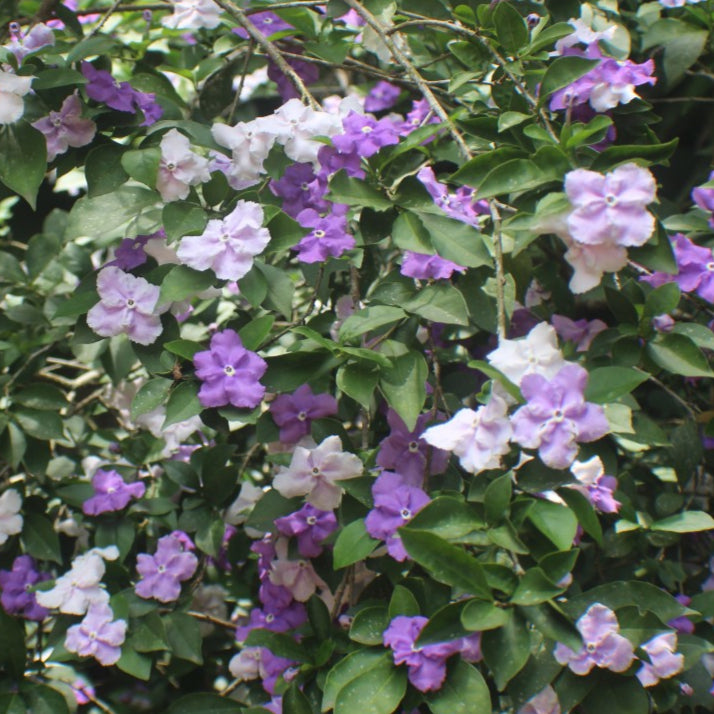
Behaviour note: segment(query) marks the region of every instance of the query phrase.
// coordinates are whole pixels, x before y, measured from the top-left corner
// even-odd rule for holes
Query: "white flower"
[[[173,0],[174,11],[172,15],[163,18],[162,23],[165,27],[190,30],[203,28],[214,29],[220,22],[221,8],[211,0]]]
[[[484,470],[498,468],[501,464],[501,457],[509,451],[509,442],[512,435],[512,428],[508,419],[506,401],[493,393],[488,403],[477,410],[467,409],[459,410],[449,422],[430,427],[423,433],[421,438],[431,445],[452,452],[459,457],[461,466],[471,473],[477,474]]]
[[[599,42],[600,40],[611,41],[617,29],[617,25],[607,25],[604,30],[597,31],[593,30],[589,25],[580,18],[571,18],[568,22],[574,29],[573,33],[558,40],[555,45],[555,54],[562,54],[565,49],[580,43],[587,45]]]
[[[342,488],[334,482],[358,477],[362,474],[363,466],[361,461],[356,455],[341,451],[341,439],[335,435],[327,438],[315,448],[310,449],[300,446],[296,447],[289,467],[281,469],[273,481],[273,487],[282,495],[287,498],[306,495],[306,500],[317,508],[324,510],[331,510],[337,507],[341,500]]]
[[[101,580],[105,572],[105,565],[104,560],[116,560],[120,555],[117,547],[112,545],[104,548],[94,548],[75,558],[69,571],[57,579],[53,588],[49,590],[36,593],[36,600],[40,605],[49,609],[57,609],[63,613],[81,615],[87,612],[90,606],[95,603],[104,604],[109,603],[109,595],[101,584]]]
[[[19,493],[14,489],[7,489],[0,497],[0,545],[6,542],[9,536],[17,534],[22,531],[23,523],[23,518],[19,513],[22,503],[22,499]]]
[[[242,483],[240,491],[238,496],[235,500],[226,510],[224,517],[225,522],[234,526],[240,525],[246,521],[250,512],[255,504],[260,500],[264,493],[263,489],[247,481]]]
[[[175,129],[172,129],[163,136],[160,144],[161,158],[157,178],[157,189],[166,203],[188,197],[190,187],[210,180],[209,164],[208,160],[191,151],[189,139]]]
[[[18,76],[11,72],[6,72],[0,68],[0,125],[14,123],[22,117],[24,112],[24,105],[23,96],[30,91],[33,76]]]
[[[565,363],[564,358],[558,346],[557,334],[552,326],[544,322],[535,326],[525,338],[514,340],[503,340],[498,348],[489,354],[487,358],[490,364],[500,371],[512,382],[519,385],[524,376],[531,374],[539,374],[548,379],[554,377]]]

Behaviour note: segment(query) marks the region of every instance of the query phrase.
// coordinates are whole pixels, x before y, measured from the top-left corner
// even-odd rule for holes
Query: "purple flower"
[[[410,251],[405,251],[404,256],[400,270],[400,274],[417,279],[449,279],[454,272],[464,273],[466,268],[446,259],[436,255],[421,254]]]
[[[446,660],[454,651],[452,643],[440,643],[418,647],[414,644],[422,630],[428,621],[427,617],[417,616],[413,617],[399,616],[393,619],[383,635],[383,643],[392,649],[394,663],[397,665],[406,664],[408,668],[408,678],[412,685],[423,692],[438,690],[443,685],[446,675]]]
[[[197,396],[204,407],[216,407],[230,405],[241,408],[254,408],[261,402],[266,388],[258,381],[267,370],[267,363],[255,353],[244,348],[240,337],[234,330],[227,329],[212,335],[209,350],[199,352],[194,355],[195,374],[203,383]]]
[[[710,213],[709,225],[714,228],[714,188],[703,186],[693,188],[691,196],[695,204],[704,211]],[[708,178],[708,182],[714,181],[714,172],[712,172]]]
[[[253,265],[253,258],[264,250],[270,240],[270,234],[267,229],[262,227],[264,215],[260,204],[239,199],[233,211],[223,219],[210,219],[202,235],[191,235],[183,237],[177,251],[178,256],[182,263],[197,270],[213,269],[218,278],[226,280],[237,280],[246,275]]]
[[[679,632],[685,634],[693,634],[695,630],[695,624],[686,616],[682,615],[667,622],[667,625],[675,629]],[[676,595],[675,598],[680,604],[686,607],[690,605],[691,601],[690,597],[686,595]]]
[[[29,590],[36,584],[48,580],[50,575],[36,571],[34,559],[28,555],[22,555],[15,558],[11,570],[0,570],[0,587],[2,591],[0,602],[5,611],[11,615],[18,615],[30,620],[40,621],[49,615],[49,611],[37,603],[35,593]]]
[[[163,115],[163,108],[156,101],[155,93],[148,93],[134,90],[134,99],[135,111],[138,110],[142,112],[144,118],[139,126],[150,126],[160,119]]]
[[[33,127],[45,135],[47,147],[47,158],[50,162],[59,154],[66,152],[69,147],[82,147],[91,142],[96,132],[96,125],[92,120],[81,118],[82,106],[76,92],[65,98],[59,111],[50,111],[48,116],[32,123]]]
[[[617,486],[617,481],[613,476],[605,475],[602,460],[597,455],[585,462],[575,461],[570,468],[579,483],[571,487],[581,492],[596,509],[604,513],[618,513],[621,503],[614,498],[613,493]]]
[[[632,644],[626,638],[619,634],[619,624],[614,611],[599,603],[595,603],[576,621],[576,626],[583,639],[583,646],[577,653],[562,643],[557,643],[553,655],[559,664],[566,665],[577,675],[587,675],[594,666],[617,672],[623,672],[627,670],[635,657]]]
[[[357,155],[363,158],[369,158],[385,146],[399,143],[399,132],[392,120],[386,117],[379,120],[367,115],[351,112],[343,121],[344,133],[332,137],[332,141],[339,153]]]
[[[141,553],[137,556],[137,571],[141,577],[135,588],[136,594],[143,598],[154,598],[164,603],[173,602],[179,598],[181,590],[181,582],[189,579],[195,571],[198,564],[198,558],[187,549],[192,547],[192,543],[185,534],[179,531],[175,531],[170,534],[162,537],[158,540],[156,552],[152,555]]]
[[[268,78],[276,83],[278,88],[278,92],[282,100],[286,101],[293,98],[299,98],[300,95],[290,79],[271,61],[268,62]],[[313,84],[319,80],[319,69],[316,64],[293,58],[286,60],[288,64],[303,81],[306,86]]]
[[[191,187],[210,180],[209,161],[191,151],[189,139],[175,129],[171,129],[162,138],[160,145],[161,155],[156,186],[164,202],[187,198]]]
[[[632,163],[627,163],[604,175],[584,169],[577,169],[568,173],[565,178],[565,191],[574,208],[567,218],[567,226],[574,240],[587,245],[607,244],[621,246],[642,246],[654,232],[655,217],[645,209],[656,197],[656,185],[651,172]]]
[[[292,602],[288,607],[279,608],[272,612],[255,608],[250,612],[247,622],[236,628],[236,641],[243,643],[253,629],[265,629],[275,632],[285,632],[296,629],[307,620],[306,608],[302,603]]]
[[[287,22],[274,13],[269,11],[254,13],[249,16],[249,19],[262,34],[268,37],[277,33],[295,29]],[[244,39],[248,39],[249,35],[243,27],[233,28],[233,32]]]
[[[368,514],[365,520],[366,531],[373,537],[385,541],[390,556],[396,560],[402,563],[408,556],[397,530],[405,525],[432,499],[421,489],[408,484],[400,474],[389,472],[383,472],[376,480],[372,488],[372,493],[374,500],[374,507]]]
[[[67,631],[65,642],[65,647],[68,651],[76,653],[82,656],[92,656],[105,667],[115,664],[121,656],[121,646],[125,640],[127,625],[125,620],[113,620],[113,613],[108,604],[91,604],[87,613],[80,624],[71,626]]]
[[[512,416],[513,440],[525,448],[538,449],[541,460],[552,468],[567,468],[573,462],[578,451],[577,442],[588,442],[597,440],[609,432],[609,426],[602,407],[585,401],[583,396],[588,377],[587,371],[575,363],[568,363],[550,380],[538,374],[526,375],[521,382],[521,392],[528,402]]]
[[[107,471],[99,469],[95,473],[92,480],[92,484],[95,495],[83,503],[83,512],[87,515],[97,515],[108,512],[119,511],[126,507],[132,498],[141,498],[145,492],[145,485],[139,481],[127,484],[117,472],[113,470]]]
[[[318,152],[318,161],[321,167],[318,177],[322,182],[326,183],[329,176],[340,170],[344,170],[348,176],[358,178],[364,178],[366,174],[362,166],[361,157],[356,154],[341,154],[335,147],[323,145]]]
[[[113,78],[110,72],[96,69],[90,62],[82,61],[81,70],[87,81],[85,88],[88,97],[98,102],[102,102],[108,106],[119,111],[135,113],[134,101],[134,90],[128,82],[119,82]]]
[[[298,260],[305,263],[323,262],[329,257],[339,258],[346,251],[355,247],[355,239],[348,231],[346,218],[333,212],[322,218],[314,209],[305,209],[297,216],[297,220],[302,226],[314,229],[298,243],[296,247]]]
[[[157,305],[161,288],[140,277],[136,277],[112,265],[100,270],[97,280],[97,290],[101,301],[91,308],[87,315],[87,324],[95,332],[104,338],[125,333],[130,340],[143,345],[153,344],[163,330]]]
[[[51,46],[55,44],[55,39],[53,31],[48,25],[41,23],[32,26],[24,37],[19,27],[14,23],[10,23],[11,40],[6,46],[9,51],[15,55],[19,66],[27,54],[46,46]]]
[[[427,414],[420,415],[413,430],[409,430],[404,422],[395,411],[390,408],[387,414],[387,421],[391,430],[389,436],[382,440],[376,460],[377,465],[386,470],[391,470],[399,472],[408,484],[414,486],[420,486],[427,476],[443,472],[446,468],[449,456],[447,452],[439,448],[432,448],[428,475],[426,472],[427,458],[430,449],[429,445],[422,437],[431,416]]]
[[[401,126],[401,131],[407,134],[427,124],[440,124],[440,119],[434,114],[426,98],[419,100],[415,100],[412,105],[412,109],[406,114],[406,120]],[[429,139],[423,143],[428,143]]]
[[[649,655],[650,662],[643,662],[640,669],[636,675],[643,687],[650,687],[655,685],[662,679],[667,679],[682,671],[684,664],[684,655],[680,653],[675,653],[677,646],[677,633],[669,632],[656,636],[640,647]]]
[[[461,186],[454,194],[450,193],[447,187],[436,179],[433,169],[429,167],[424,167],[417,173],[417,177],[432,197],[437,206],[443,210],[450,217],[474,226],[478,226],[478,216],[489,211],[487,202],[481,201],[473,202],[473,189]]]
[[[574,321],[562,315],[553,315],[551,319],[551,324],[555,329],[560,338],[566,341],[573,342],[576,346],[576,352],[587,352],[595,336],[607,328],[607,324],[598,319],[590,321],[585,319]]]
[[[133,239],[127,238],[123,239],[118,248],[114,251],[115,259],[109,263],[107,263],[107,267],[114,266],[119,268],[124,271],[129,271],[144,264],[147,261],[148,257],[144,249],[149,239],[153,237],[149,235],[141,235]]]
[[[321,554],[323,550],[322,543],[328,536],[336,530],[338,526],[336,517],[332,511],[324,511],[316,508],[307,502],[301,509],[287,516],[276,519],[275,524],[279,532],[286,536],[297,536],[298,550],[301,555],[307,558],[315,557]]]
[[[326,181],[315,174],[312,164],[308,163],[293,163],[287,167],[282,177],[278,180],[271,180],[269,186],[272,193],[283,199],[282,207],[284,212],[295,219],[301,211],[310,208],[320,213],[328,210],[328,203],[324,198],[327,191]]]
[[[673,238],[673,250],[679,271],[674,275],[657,271],[651,275],[640,277],[641,280],[655,287],[674,281],[684,293],[695,291],[701,297],[709,302],[714,302],[714,254],[710,248],[699,246],[679,232]]]
[[[383,80],[376,83],[376,85],[370,90],[365,99],[364,106],[365,110],[369,112],[376,112],[386,110],[394,106],[401,92],[400,88]]]
[[[280,440],[285,443],[294,443],[309,434],[312,420],[332,415],[337,413],[337,403],[334,397],[328,394],[315,395],[309,385],[304,384],[291,395],[285,394],[280,395],[270,404],[270,411],[275,422],[280,428]]]
[[[517,714],[561,714],[561,707],[556,692],[549,684],[542,690],[530,699],[518,710]]]
[[[264,689],[270,694],[275,694],[275,684],[279,676],[285,672],[294,663],[289,660],[275,656],[267,648],[255,647],[245,647],[229,661],[229,671],[238,681],[248,681],[261,678]]]

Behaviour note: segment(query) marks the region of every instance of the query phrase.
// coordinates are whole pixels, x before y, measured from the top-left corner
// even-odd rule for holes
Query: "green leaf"
[[[253,264],[263,276],[265,278],[268,290],[266,299],[264,301],[267,308],[276,310],[289,319],[292,314],[294,287],[293,281],[285,271],[258,261]]]
[[[0,669],[5,671],[16,680],[22,680],[24,675],[26,658],[25,631],[22,621],[8,615],[0,607]],[[21,714],[25,714],[24,706]]]
[[[154,147],[146,149],[130,150],[124,153],[121,158],[121,164],[126,173],[135,180],[146,185],[152,189],[156,187],[158,170],[161,157],[161,152],[159,148]]]
[[[212,286],[216,280],[215,274],[211,271],[198,271],[184,265],[177,265],[170,269],[162,281],[160,295],[160,302],[178,302],[195,296],[200,292]]]
[[[170,652],[176,657],[199,665],[203,663],[202,650],[202,639],[198,620],[184,613],[175,612],[162,617]]]
[[[358,712],[362,714],[392,714],[398,707],[406,691],[407,681],[406,669],[402,668],[396,669],[387,658],[380,664],[372,668],[348,682],[337,694],[335,701],[334,714],[354,714]]]
[[[484,497],[484,503],[486,518],[490,523],[497,523],[501,521],[509,515],[512,488],[511,475],[508,473],[500,476],[490,483],[486,489]]]
[[[172,703],[164,714],[239,714],[243,711],[243,707],[237,702],[228,698],[224,698],[216,694],[204,693],[195,693],[184,696]]]
[[[405,354],[392,358],[393,366],[383,370],[379,386],[388,403],[402,419],[409,430],[413,430],[426,398],[426,391],[425,384],[428,373],[428,368],[422,353],[412,351]]]
[[[282,705],[282,710],[283,714],[312,714],[313,710],[307,698],[298,687],[297,683],[293,682],[283,694]]]
[[[388,198],[364,181],[356,178],[348,177],[344,170],[340,170],[330,181],[330,192],[327,197],[330,201],[355,206],[367,207],[377,210],[386,210],[394,206]]]
[[[0,181],[12,191],[18,194],[27,201],[34,211],[36,205],[37,193],[47,171],[47,159],[46,142],[43,134],[24,121],[19,121],[14,123],[0,125]]]
[[[603,171],[608,170],[617,165],[637,158],[639,164],[657,164],[662,163],[672,156],[677,147],[679,139],[675,138],[666,143],[621,145],[612,146],[606,149],[597,156],[590,168],[595,171]]]
[[[524,154],[523,150],[508,146],[504,146],[484,153],[469,160],[457,171],[451,175],[450,180],[460,184],[465,184],[474,188],[478,188],[485,178],[491,171],[509,160],[517,158],[522,158]]]
[[[507,2],[500,2],[496,5],[493,15],[493,21],[495,25],[498,40],[503,47],[510,52],[515,52],[524,46],[528,40],[528,30],[524,20],[520,13],[511,5]]]
[[[511,604],[528,606],[539,604],[551,599],[563,592],[565,588],[553,583],[540,568],[531,568],[522,576],[517,587],[510,600]]]
[[[633,390],[648,379],[648,374],[635,368],[615,366],[594,368],[589,374],[588,381],[585,393],[585,399],[590,402],[601,404],[615,401]]]
[[[348,363],[339,368],[336,375],[336,383],[339,390],[356,401],[366,409],[370,408],[374,392],[379,380],[380,372],[378,367],[368,367],[362,364]]]
[[[469,324],[468,311],[465,299],[455,287],[442,280],[433,284],[423,287],[416,296],[403,305],[405,311],[418,315],[427,320],[447,324],[452,324],[465,326]]]
[[[339,692],[349,683],[361,675],[375,668],[383,667],[391,664],[391,656],[382,650],[368,649],[363,649],[351,653],[342,659],[328,672],[324,687],[321,712],[326,712],[334,708],[336,698]]]
[[[172,380],[163,378],[154,378],[149,380],[141,387],[132,400],[130,411],[130,415],[133,422],[138,417],[151,411],[164,403],[171,389],[173,383]]]
[[[528,53],[532,54],[544,48],[551,46],[559,39],[568,35],[572,34],[573,27],[570,23],[564,22],[558,22],[542,30],[534,39],[528,47]]]
[[[538,500],[533,505],[527,515],[535,527],[561,550],[568,550],[572,545],[577,529],[578,522],[573,512],[568,508],[559,504],[543,500]]]
[[[482,568],[478,561],[461,548],[451,544],[434,534],[409,528],[403,528],[399,530],[404,546],[411,558],[427,570],[438,581],[458,588],[466,593],[491,600],[492,596]]]
[[[420,610],[419,605],[415,597],[409,589],[401,585],[395,585],[390,601],[388,612],[388,618],[390,621],[395,617],[400,615],[409,616],[416,616],[420,614]]]
[[[41,383],[37,383],[28,385],[18,392],[12,395],[12,402],[34,409],[53,411],[59,411],[68,405],[65,395],[61,390],[53,385]]]
[[[530,655],[530,638],[527,626],[519,614],[514,612],[503,627],[483,633],[481,642],[484,659],[494,677],[498,690],[502,691],[506,685],[525,665]]]
[[[442,607],[433,614],[420,633],[416,641],[416,646],[423,646],[443,642],[447,642],[470,635],[470,633],[463,625],[461,621],[461,614],[468,601],[461,601],[450,603]],[[390,619],[392,616],[390,611]]]
[[[593,506],[583,494],[573,489],[568,488],[564,488],[559,491],[559,494],[575,514],[580,525],[598,544],[602,544],[603,533],[598,516]]]
[[[180,339],[170,341],[163,344],[163,349],[184,359],[192,361],[195,354],[200,351],[204,350],[204,346],[200,343],[189,340]]]
[[[465,502],[461,497],[441,495],[435,498],[430,502],[413,517],[409,524],[411,528],[432,533],[446,540],[457,540],[473,531],[482,529],[485,523],[483,518],[472,504]]]
[[[163,621],[157,612],[151,612],[141,619],[138,624],[133,629],[133,633],[131,639],[131,644],[136,651],[142,652],[163,651],[169,649],[169,646]]]
[[[672,329],[672,332],[683,335],[691,339],[698,347],[707,349],[714,350],[714,334],[710,328],[704,325],[696,323],[683,323],[677,322]]]
[[[664,531],[678,533],[684,533],[699,532],[714,529],[714,519],[707,513],[703,511],[687,511],[676,514],[655,522],[649,528],[655,531]]]
[[[27,714],[27,711],[25,703],[19,694],[0,694],[0,714]]]
[[[269,334],[276,317],[272,315],[265,315],[256,318],[242,327],[238,332],[240,338],[245,348],[252,351],[257,350],[265,339]]]
[[[187,235],[201,235],[205,229],[208,218],[203,208],[199,205],[183,201],[174,201],[164,205],[162,212],[162,221],[166,234],[167,240],[173,241]]]
[[[540,86],[539,100],[542,104],[553,93],[569,85],[584,75],[598,64],[599,60],[593,60],[577,56],[566,56],[557,58],[550,63],[547,68]]]
[[[336,571],[365,558],[375,549],[380,542],[370,537],[365,530],[365,522],[361,519],[357,519],[342,529],[336,539],[333,554],[333,566]]]
[[[492,704],[489,689],[480,672],[473,666],[461,660],[450,664],[446,680],[439,691],[427,694],[427,703],[433,714],[472,714],[476,712],[492,712]]]
[[[491,254],[485,244],[482,235],[475,227],[454,219],[447,217],[419,211],[417,215],[428,232],[435,250],[440,256],[465,267],[478,267],[492,264]]]
[[[650,700],[646,690],[633,678],[626,678],[614,676],[609,676],[601,679],[584,700],[583,706],[586,711],[599,712],[606,712],[610,714],[647,714],[650,710]]]
[[[397,217],[392,226],[392,238],[397,247],[406,250],[423,254],[434,254],[435,250],[432,244],[429,233],[420,219],[416,214],[410,211],[403,211]]]
[[[256,646],[265,647],[271,651],[275,656],[282,657],[300,662],[309,662],[311,658],[308,652],[288,634],[279,633],[264,629],[253,629],[247,637],[245,644],[247,646]]]
[[[29,711],[33,714],[71,714],[65,698],[60,692],[49,686],[41,684],[37,684],[24,694],[26,700],[29,707]]]
[[[26,276],[20,263],[15,256],[7,252],[0,252],[0,282],[18,283],[21,284],[26,281]]]
[[[52,412],[27,408],[20,408],[13,415],[24,432],[37,439],[45,441],[50,440],[63,439],[64,435],[63,430],[63,421],[59,414]]]
[[[649,320],[659,315],[671,313],[676,309],[679,303],[681,295],[681,291],[676,282],[671,282],[660,286],[653,290],[646,298],[642,319]]]
[[[199,386],[194,382],[180,382],[172,391],[169,396],[166,406],[166,416],[162,428],[166,428],[176,423],[184,421],[200,413],[203,408],[198,398]]]
[[[478,189],[476,197],[481,199],[501,195],[525,191],[555,181],[562,180],[562,174],[551,171],[548,167],[529,159],[513,159],[493,169],[484,179]]]
[[[88,186],[88,197],[94,198],[114,191],[127,181],[129,177],[122,167],[121,158],[127,147],[112,142],[93,148],[87,156],[85,164],[85,175]]]
[[[380,329],[406,318],[406,313],[401,308],[382,305],[373,305],[367,308],[362,309],[346,318],[339,329],[340,341],[349,342],[368,332]]]
[[[564,643],[576,652],[582,647],[582,637],[573,624],[556,608],[549,603],[544,603],[533,606],[522,606],[517,608],[519,612],[525,616],[545,638]]]
[[[502,607],[497,607],[494,603],[486,602],[482,600],[472,599],[466,603],[464,608],[461,613],[461,622],[465,629],[471,632],[476,631],[483,631],[490,630],[502,627],[510,618],[509,610]]]
[[[680,334],[671,333],[647,344],[645,349],[649,357],[659,366],[672,373],[686,377],[714,377],[706,357],[690,338]]]
[[[367,607],[358,611],[355,616],[350,627],[349,635],[351,640],[366,645],[381,645],[384,631],[389,624],[387,607],[379,605]]]
[[[121,657],[116,664],[117,668],[134,678],[146,681],[150,680],[152,665],[152,659],[148,656],[132,650],[126,642],[122,649]]]

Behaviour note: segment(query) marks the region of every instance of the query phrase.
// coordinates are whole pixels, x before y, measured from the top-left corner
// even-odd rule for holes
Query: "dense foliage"
[[[710,182],[714,64],[714,2],[404,0],[255,2],[176,0],[163,4],[7,0],[0,4],[0,541],[0,711],[10,714],[68,712],[462,714],[486,712],[620,714],[711,711],[714,700],[714,582],[711,531],[713,409],[714,181]]]

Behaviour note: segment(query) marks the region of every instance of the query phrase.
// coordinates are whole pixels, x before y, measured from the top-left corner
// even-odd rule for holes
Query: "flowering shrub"
[[[711,530],[713,416],[714,184],[710,122],[714,4],[708,1],[314,0],[172,0],[164,5],[25,1],[0,4],[0,599],[0,710],[13,714],[245,712],[249,714],[424,714],[634,714],[711,711],[714,704],[714,583]]]

